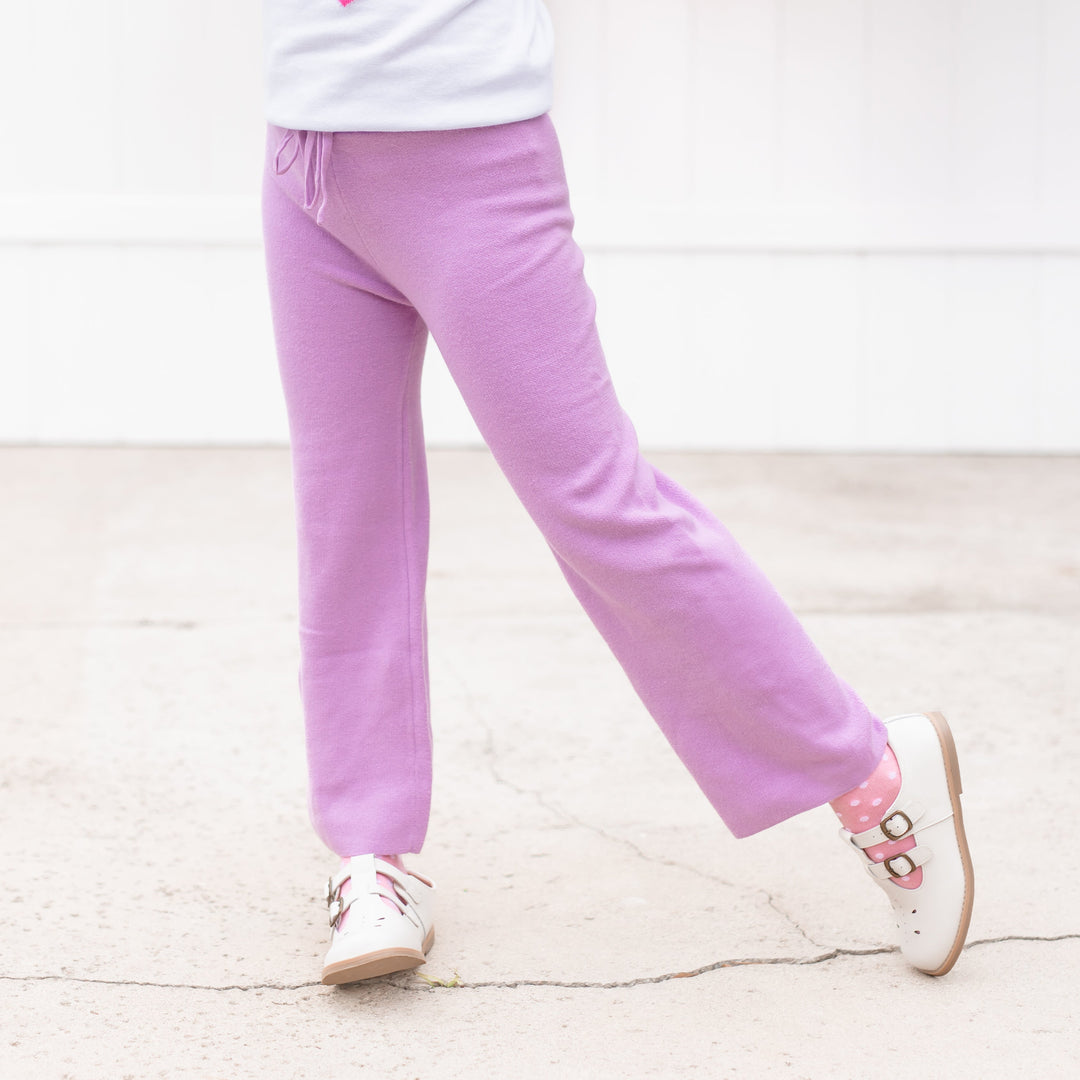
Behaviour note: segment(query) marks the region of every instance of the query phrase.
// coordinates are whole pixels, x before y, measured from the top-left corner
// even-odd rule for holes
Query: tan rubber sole
[[[945,763],[950,800],[954,817],[956,833],[964,874],[965,892],[960,922],[953,946],[944,963],[939,968],[925,972],[933,976],[943,976],[952,969],[964,946],[970,923],[974,896],[974,872],[964,826],[960,796],[962,792],[962,784],[957,753],[951,730],[943,715],[938,712],[927,712],[926,716],[932,723],[942,749]]]
[[[321,981],[324,985],[341,985],[360,981],[398,972],[414,969],[426,963],[426,954],[434,943],[434,929],[432,928],[424,939],[423,953],[407,949],[388,949],[376,951],[363,956],[337,962],[323,969]]]

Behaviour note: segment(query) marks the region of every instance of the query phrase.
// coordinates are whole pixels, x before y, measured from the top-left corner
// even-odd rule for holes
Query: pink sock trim
[[[844,828],[854,833],[863,832],[879,824],[899,793],[901,785],[900,769],[891,747],[886,746],[885,752],[877,767],[867,780],[830,803]],[[886,858],[909,850],[916,845],[913,836],[897,841],[888,841],[866,849],[867,856],[880,863]],[[898,887],[913,889],[922,884],[922,868],[916,868],[911,874],[892,879]]]

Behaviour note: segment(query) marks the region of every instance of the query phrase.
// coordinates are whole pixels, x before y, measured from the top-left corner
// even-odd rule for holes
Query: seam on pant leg
[[[418,726],[421,718],[417,714],[417,682],[421,684],[424,712],[423,723],[430,732],[430,719],[427,706],[429,700],[426,655],[423,645],[423,627],[414,625],[414,576],[418,570],[416,544],[408,523],[409,509],[415,505],[410,488],[413,475],[411,450],[416,453],[411,427],[409,411],[411,400],[419,395],[423,356],[406,379],[401,409],[400,482],[401,518],[400,522],[403,546],[406,557],[406,594],[409,653],[410,729],[413,784],[427,787],[427,816],[425,820],[425,835],[430,813],[430,788],[427,775],[420,777]],[[416,845],[417,851],[422,846],[423,836]],[[417,312],[418,324],[426,327]],[[419,452],[424,453],[422,440]],[[431,738],[430,733],[428,737],[429,753]],[[416,668],[419,663],[419,676]]]

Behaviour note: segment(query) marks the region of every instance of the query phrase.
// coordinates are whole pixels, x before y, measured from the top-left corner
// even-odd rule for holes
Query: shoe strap
[[[407,919],[419,928],[423,928],[423,923],[413,905],[406,902],[393,891],[380,884],[374,893],[364,893],[351,895],[348,900],[343,903],[340,896],[332,900],[329,905],[330,923],[331,927],[336,929],[337,925],[341,919],[351,908],[356,903],[375,896],[383,897],[388,900],[397,908],[400,915]],[[380,900],[376,900],[383,915],[387,913]]]
[[[326,899],[327,903],[331,902],[335,897],[339,895],[342,887],[351,877],[348,867],[346,865],[340,872],[329,877],[326,888]]]
[[[374,867],[377,874],[382,874],[393,882],[395,890],[399,893],[402,900],[411,905],[417,903],[417,899],[413,892],[409,882],[410,874],[400,870],[392,864],[380,859],[374,858]]]
[[[417,902],[409,889],[408,878],[412,877],[431,887],[431,882],[421,875],[406,871],[402,872],[390,863],[372,856],[355,856],[348,859],[338,872],[330,876],[327,886],[327,898],[339,892],[345,882],[349,881],[353,875],[352,865],[355,859],[370,859],[374,874],[382,874],[396,883],[408,897],[409,902]]]
[[[853,833],[845,829],[840,830],[841,837],[863,853],[869,847],[914,836],[916,832],[924,831],[953,817],[951,807],[942,808],[937,816],[929,815],[917,804],[908,804],[903,810],[893,809],[883,817],[881,825],[859,833]]]
[[[926,846],[916,846],[908,851],[894,855],[880,862],[871,862],[866,867],[869,874],[877,880],[884,881],[900,878],[913,873],[915,869],[924,865],[932,858],[932,851]]]
[[[890,841],[896,841],[911,835],[926,813],[924,809],[919,803],[910,803],[901,807],[894,805],[882,818],[878,825],[858,833],[853,833],[849,830],[841,830],[842,836],[855,846],[861,850]]]
[[[369,855],[352,857],[338,872],[329,878],[326,891],[326,900],[330,913],[331,926],[335,927],[340,920],[353,904],[362,898],[378,896],[390,901],[401,913],[417,926],[423,925],[415,910],[418,900],[410,888],[408,878],[413,878],[430,887],[431,883],[421,876],[402,871],[388,862]],[[357,859],[370,861],[370,885],[364,892],[354,887],[348,901],[343,903],[341,895],[344,885],[353,878],[353,862]],[[392,881],[392,888],[387,887],[374,875],[382,875]]]

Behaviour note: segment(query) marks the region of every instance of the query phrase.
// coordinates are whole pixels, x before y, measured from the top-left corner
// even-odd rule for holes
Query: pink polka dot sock
[[[392,865],[405,873],[405,865],[401,855],[377,855],[376,857]],[[393,891],[393,882],[385,874],[376,873],[376,881],[388,890]],[[346,911],[338,921],[337,929],[339,933],[344,931],[350,913]],[[380,897],[383,903],[397,914],[399,914],[399,909],[393,902],[384,897]],[[346,884],[343,890],[343,900],[347,901],[352,882]],[[348,861],[348,857],[342,857],[339,869],[344,867]]]
[[[847,793],[832,801],[830,805],[840,820],[843,827],[853,833],[863,832],[879,824],[899,794],[901,783],[900,770],[891,747],[886,746],[885,753],[875,770],[868,779]],[[914,838],[909,836],[897,841],[887,841],[866,849],[866,854],[875,861],[880,862],[886,858],[909,850],[916,845]],[[901,888],[916,889],[922,882],[922,868],[916,868],[911,874],[891,880]]]

